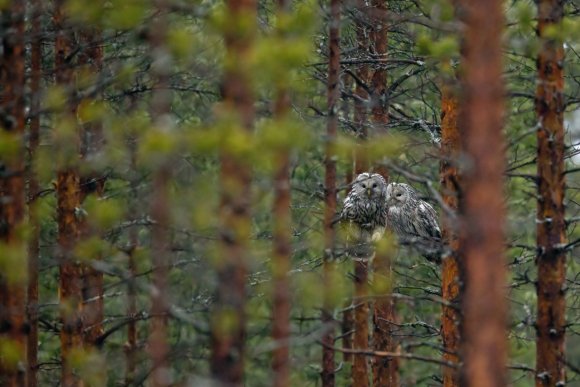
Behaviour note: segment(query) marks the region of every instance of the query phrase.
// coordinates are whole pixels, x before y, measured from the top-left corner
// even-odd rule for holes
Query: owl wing
[[[354,194],[351,190],[347,196],[344,201],[343,208],[340,215],[340,219],[346,221],[354,219],[355,215],[354,208],[355,203],[354,202]]]
[[[433,207],[428,203],[423,201],[419,201],[415,209],[415,218],[417,222],[417,234],[423,237],[434,238],[441,239],[441,233],[440,228],[438,224],[437,218],[437,214]]]

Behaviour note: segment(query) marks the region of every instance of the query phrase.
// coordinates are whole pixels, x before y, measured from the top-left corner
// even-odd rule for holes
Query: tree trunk
[[[375,299],[373,314],[373,349],[378,351],[397,352],[397,343],[394,339],[393,327],[396,322],[395,301],[389,294],[392,290],[392,260],[391,251],[379,249],[373,262],[375,281],[380,297]],[[371,78],[371,107],[372,135],[376,136],[387,133],[388,115],[388,98],[386,94],[387,74],[386,68],[378,64]],[[373,58],[382,59],[388,59],[388,29],[387,20],[388,12],[386,0],[372,0],[373,7],[369,15],[373,27],[370,33],[370,52]],[[373,359],[373,380],[375,386],[399,386],[399,358],[392,358],[378,357]],[[375,166],[375,171],[384,177],[385,181],[389,181],[388,170],[383,166]]]
[[[80,205],[80,185],[78,172],[74,169],[70,168],[60,170],[57,175],[57,208],[59,256],[61,262],[60,267],[60,283],[59,288],[62,324],[61,335],[61,353],[62,363],[61,386],[76,386],[81,384],[74,374],[69,360],[78,351],[82,350],[83,344],[83,323],[81,318],[82,308],[82,269],[74,256],[74,248],[78,238],[78,223],[76,210]]]
[[[356,71],[356,78],[354,112],[354,125],[356,126],[358,143],[355,149],[355,176],[363,172],[367,172],[369,168],[369,162],[364,144],[368,137],[368,106],[367,102],[369,98],[367,90],[370,74],[370,70],[368,64],[360,64]],[[364,58],[369,54],[369,47],[370,43],[369,28],[365,19],[366,15],[366,6],[363,0],[357,0],[356,5],[357,9],[355,21],[355,27],[357,43],[357,50],[360,56]]]
[[[368,290],[368,267],[372,257],[354,257],[354,280],[355,284],[354,311],[354,332],[353,349],[363,351],[369,349],[369,327],[368,323],[369,313]],[[368,366],[367,357],[364,353],[359,355],[354,355],[353,359],[352,378],[354,387],[364,387],[369,385]]]
[[[365,350],[369,348],[369,320],[368,281],[369,257],[355,257],[354,264],[354,289],[353,312],[354,316],[353,337],[353,350]],[[366,151],[366,142],[368,138],[368,105],[365,101],[369,100],[369,94],[367,90],[370,73],[368,64],[360,64],[356,71],[355,101],[354,106],[354,123],[357,130],[357,145],[355,149],[354,164],[355,176],[369,170],[369,162]],[[358,53],[362,56],[369,55],[370,37],[370,31],[366,20],[366,5],[361,1],[356,1],[357,10],[355,21],[355,27]],[[353,386],[362,387],[369,385],[367,356],[363,354],[353,354],[352,379]],[[355,241],[355,243],[365,243],[365,241]]]
[[[460,245],[465,262],[465,291],[462,301],[464,316],[462,352],[465,361],[462,385],[478,387],[506,386],[506,322],[504,210],[503,177],[505,166],[505,151],[502,130],[504,108],[503,95],[501,36],[504,23],[502,15],[502,0],[492,0],[485,2],[474,0],[463,0],[461,5],[464,27],[463,93],[460,122],[462,147],[464,151],[465,174],[461,176],[463,191],[462,200],[460,204],[462,217]]]
[[[217,264],[218,288],[212,318],[211,347],[211,372],[214,379],[221,385],[243,385],[246,326],[246,277],[250,232],[251,200],[250,196],[251,166],[243,157],[224,146],[221,150],[221,180],[222,188],[219,214],[220,228],[220,244],[221,260]],[[226,13],[233,24],[224,31],[226,51],[226,66],[224,76],[224,95],[223,110],[239,119],[239,125],[235,126],[233,135],[251,136],[254,123],[254,99],[249,70],[243,66],[232,66],[231,63],[243,63],[247,61],[255,39],[257,3],[253,0],[227,0]]]
[[[279,150],[275,161],[276,167],[274,178],[274,202],[273,206],[274,232],[273,276],[272,280],[274,297],[272,314],[273,326],[272,336],[276,346],[273,355],[274,387],[285,387],[290,386],[290,362],[289,351],[291,304],[289,276],[291,257],[291,219],[290,206],[291,202],[290,181],[290,155],[288,145]],[[290,94],[285,88],[278,88],[275,106],[275,118],[281,121],[287,119],[290,106]],[[289,0],[278,0],[278,13],[283,16],[287,12],[290,4]],[[284,39],[283,34],[279,38]]]
[[[24,95],[25,81],[24,27],[25,1],[15,0],[1,13],[2,29],[5,34],[2,40],[2,56],[0,60],[0,78],[2,86],[0,126],[4,136],[9,137],[15,142],[12,155],[0,155],[0,165],[3,171],[0,183],[0,248],[5,254],[1,256],[3,271],[0,275],[0,339],[4,340],[14,353],[11,357],[0,355],[0,384],[7,386],[20,386],[26,384],[26,342],[27,326],[26,311],[27,265],[26,242],[23,236],[23,229],[25,220],[24,145],[25,113],[25,100]]]
[[[337,136],[338,122],[337,112],[340,95],[339,83],[340,71],[340,26],[341,6],[339,0],[331,0],[330,4],[329,35],[329,61],[327,87],[327,105],[328,109],[327,130],[327,140],[325,152],[325,177],[324,244],[324,262],[323,267],[324,301],[321,319],[325,330],[322,339],[323,346],[322,361],[322,387],[330,387],[335,385],[335,355],[332,349],[334,345],[335,327],[330,299],[333,272],[335,271],[334,254],[336,239],[336,232],[333,225],[333,221],[337,206],[337,193],[336,162],[332,148]]]
[[[562,386],[566,383],[565,366],[565,347],[564,343],[566,327],[565,314],[565,293],[566,253],[562,247],[566,244],[566,232],[564,198],[565,187],[564,160],[564,130],[563,123],[564,101],[564,85],[563,70],[564,52],[562,43],[559,39],[546,37],[548,28],[555,28],[562,21],[564,1],[554,0],[542,0],[538,3],[538,33],[541,43],[541,47],[537,61],[538,79],[536,94],[536,112],[538,116],[539,126],[537,131],[538,151],[537,162],[538,176],[537,229],[537,263],[538,267],[537,304],[536,386]]]
[[[460,326],[461,316],[459,312],[460,300],[460,260],[456,221],[442,212],[442,236],[444,243],[449,250],[449,254],[442,260],[442,297],[451,305],[443,305],[441,318],[443,347],[444,345],[443,359],[448,362],[459,363]],[[458,212],[459,181],[457,164],[460,153],[460,138],[457,124],[458,108],[458,99],[456,95],[455,85],[446,82],[442,87],[441,106],[441,134],[442,140],[440,173],[442,197],[445,204],[449,209]],[[445,387],[459,387],[459,374],[457,368],[443,367],[443,383]]]
[[[153,173],[153,186],[150,208],[151,217],[155,222],[152,228],[151,243],[153,292],[151,292],[151,321],[149,339],[149,353],[152,363],[151,386],[158,387],[172,385],[170,366],[168,359],[170,352],[170,347],[168,341],[168,323],[169,301],[168,274],[171,266],[170,237],[169,227],[171,226],[169,185],[171,180],[171,164],[169,155],[161,155]],[[170,130],[171,98],[171,92],[169,88],[169,76],[172,70],[171,55],[167,46],[167,22],[166,13],[169,9],[168,3],[164,0],[155,0],[157,15],[152,21],[150,39],[152,66],[152,75],[155,85],[150,108],[154,129],[164,136]]]
[[[126,366],[125,383],[128,387],[136,381],[137,359],[137,343],[138,337],[136,316],[137,318],[137,295],[135,282],[137,273],[136,260],[136,255],[139,247],[138,230],[136,226],[129,229],[128,264],[128,270],[130,277],[127,283],[127,317],[129,321],[127,325],[127,340],[125,346]],[[131,195],[129,205],[129,217],[130,221],[136,221],[139,216],[139,202],[138,191],[139,179],[137,165],[137,139],[134,134],[129,136],[128,143],[128,151],[130,155],[130,191]],[[129,110],[134,110],[134,101],[132,98]]]
[[[62,325],[60,337],[61,341],[61,356],[62,362],[61,385],[69,387],[82,384],[73,372],[70,362],[72,356],[83,349],[82,293],[82,268],[74,254],[74,249],[79,237],[80,181],[79,174],[76,168],[79,157],[79,146],[78,135],[74,134],[72,138],[72,143],[59,143],[59,151],[64,159],[58,166],[57,179],[57,207],[58,239],[60,266],[60,282],[59,289]],[[66,22],[63,7],[63,0],[55,1],[53,19],[56,34],[55,49],[55,73],[56,83],[66,89],[70,88],[73,80],[70,56],[73,50],[72,32]],[[76,114],[76,104],[67,100],[65,110],[59,118],[73,120]]]
[[[32,36],[31,44],[30,102],[31,100],[30,117],[29,152],[30,165],[28,173],[29,185],[28,191],[30,235],[28,250],[28,298],[27,305],[29,324],[29,333],[27,339],[28,387],[36,387],[38,383],[37,371],[38,361],[38,303],[39,297],[38,292],[40,241],[40,224],[37,207],[38,194],[40,189],[34,160],[39,146],[40,124],[40,85],[42,73],[42,67],[41,63],[42,55],[40,34],[43,8],[40,0],[32,0],[31,5],[32,10],[31,32]]]
[[[103,273],[97,269],[96,270],[90,262],[83,267],[83,317],[86,328],[84,340],[85,344],[94,347],[98,345],[98,341],[103,333],[104,306],[103,301]],[[88,195],[94,194],[101,198],[104,191],[105,179],[91,164],[102,150],[103,142],[102,126],[100,122],[80,123],[81,143],[81,155],[85,168],[88,172],[81,177],[81,206]],[[86,73],[94,76],[96,81],[102,68],[103,53],[100,40],[101,35],[99,29],[92,28],[82,30],[80,34],[82,49],[79,59],[80,69],[86,68]],[[89,238],[93,235],[99,235],[102,231],[92,227],[85,218],[80,224],[80,237],[84,239]],[[92,100],[83,100],[79,104],[90,104]],[[100,95],[98,91],[96,99]]]

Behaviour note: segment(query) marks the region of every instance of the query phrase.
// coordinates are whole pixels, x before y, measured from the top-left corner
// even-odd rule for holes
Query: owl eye
[[[364,188],[366,188],[366,184],[363,183],[362,186]]]
[[[403,195],[401,193],[397,193],[396,196],[396,197],[400,197]]]
[[[377,187],[377,184],[375,183],[373,183],[372,187],[375,188]]]

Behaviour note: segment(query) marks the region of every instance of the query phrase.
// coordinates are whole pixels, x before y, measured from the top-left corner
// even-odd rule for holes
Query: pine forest
[[[580,387],[580,169],[580,2],[575,0],[0,0],[0,387],[190,386],[453,387]]]

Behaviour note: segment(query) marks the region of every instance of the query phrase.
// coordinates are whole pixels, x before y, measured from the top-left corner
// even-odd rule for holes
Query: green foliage
[[[74,252],[80,263],[105,268],[105,331],[121,326],[105,339],[102,351],[80,350],[71,357],[71,365],[88,385],[124,384],[128,288],[136,291],[138,343],[138,376],[145,378],[150,370],[145,344],[148,339],[152,268],[152,176],[162,165],[171,171],[169,208],[171,221],[167,296],[172,306],[168,337],[172,354],[170,365],[176,384],[203,384],[209,376],[210,328],[224,334],[240,323],[231,308],[212,315],[218,283],[215,272],[225,264],[219,207],[221,194],[236,196],[240,187],[220,175],[220,156],[229,155],[240,167],[251,168],[251,222],[234,228],[232,234],[246,236],[248,279],[246,385],[271,385],[271,315],[272,307],[273,173],[282,156],[290,155],[292,256],[290,273],[292,313],[291,326],[292,385],[320,385],[320,312],[327,291],[336,321],[352,297],[352,260],[338,253],[327,285],[322,274],[324,252],[323,211],[327,100],[328,6],[309,0],[294,2],[286,13],[279,12],[274,2],[259,2],[257,21],[253,14],[229,14],[224,3],[211,0],[172,3],[166,15],[169,84],[172,97],[170,120],[152,116],[152,91],[156,90],[151,61],[152,18],[159,16],[152,3],[142,0],[95,2],[68,0],[65,7],[72,28],[103,29],[104,69],[96,75],[88,66],[78,67],[78,51],[68,59],[75,72],[74,86],[55,86],[50,78],[54,55],[49,33],[44,44],[41,146],[30,162],[39,177],[43,193],[36,201],[41,221],[40,301],[42,322],[39,347],[41,363],[52,364],[60,357],[59,314],[75,306],[58,302],[59,256],[54,179],[58,168],[74,167],[82,174],[102,173],[107,179],[104,196],[89,195],[78,210],[93,236],[78,241]],[[431,142],[441,128],[440,80],[456,80],[461,37],[450,0],[408,1],[389,1],[388,63],[376,63],[377,53],[359,48],[354,22],[360,15],[345,2],[342,14],[339,133],[330,150],[337,165],[339,212],[356,150],[364,155],[372,165],[396,165],[389,171],[391,180],[410,182],[439,209],[439,204],[421,182],[427,180],[438,190],[439,148]],[[536,35],[536,6],[531,0],[516,0],[506,5],[505,84],[509,96],[505,118],[506,156],[511,174],[536,174],[535,57],[541,45]],[[371,295],[378,298],[391,290],[397,294],[397,328],[401,351],[436,358],[440,357],[440,269],[387,237],[375,247],[393,260],[392,276],[371,275]],[[511,176],[506,185],[508,243],[514,246],[507,250],[510,309],[510,363],[533,367],[535,344],[535,186],[532,179]],[[357,137],[363,125],[353,119],[355,83],[349,73],[356,73],[386,68],[390,123],[373,127],[369,113],[364,119],[371,139],[364,143]],[[547,29],[548,36],[566,44],[566,95],[569,111],[577,107],[579,62],[576,54],[580,29],[577,15]],[[254,99],[254,123],[246,128],[238,111],[222,99],[225,69],[251,84]],[[421,386],[435,383],[441,372],[439,365],[407,360],[401,363],[401,384]],[[0,269],[9,279],[25,280],[26,251],[3,244],[0,248]],[[78,132],[89,123],[102,128],[105,146],[98,154],[81,160]],[[0,132],[0,152],[3,162],[22,152],[19,138]],[[577,217],[577,174],[568,174],[567,217]],[[252,38],[242,59],[225,52],[225,40]],[[575,277],[580,268],[573,252],[568,264],[569,292],[573,305],[578,290]],[[284,116],[276,116],[274,105],[280,89],[288,90],[291,107]],[[60,368],[41,367],[41,385],[51,385],[59,378]],[[531,385],[533,376],[514,369],[509,380],[515,386]],[[579,357],[580,337],[571,330],[568,342],[569,360]],[[336,385],[350,385],[350,364],[340,364]],[[7,359],[15,352],[12,343],[1,339],[0,350]],[[568,309],[568,318],[574,325],[580,317],[573,306]],[[569,241],[580,238],[579,228],[570,225]],[[136,279],[129,281],[129,259],[135,264]],[[81,94],[80,104],[73,112],[69,104]],[[23,228],[20,233],[25,238],[31,230]]]

